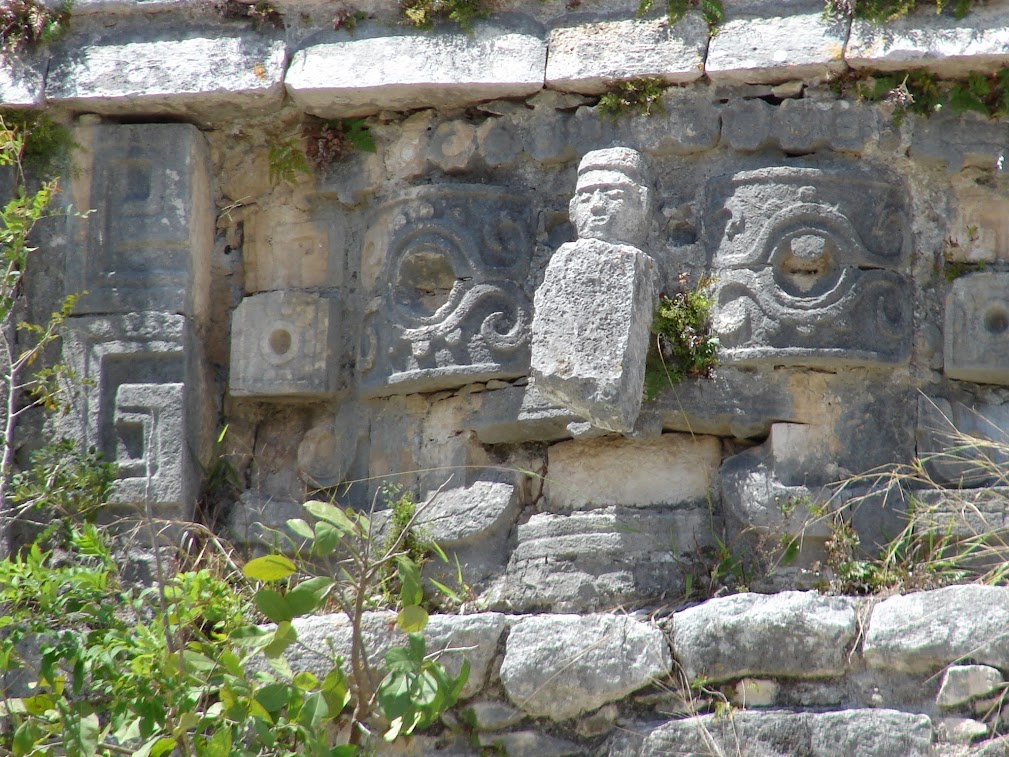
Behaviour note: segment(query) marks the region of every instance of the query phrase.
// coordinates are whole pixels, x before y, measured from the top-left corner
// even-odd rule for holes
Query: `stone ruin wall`
[[[1001,172],[1009,142],[1007,123],[945,113],[894,121],[892,107],[837,97],[827,81],[846,72],[927,69],[947,78],[1009,66],[1009,3],[993,0],[963,21],[923,14],[883,27],[825,19],[816,1],[724,0],[727,21],[713,38],[696,12],[671,27],[658,13],[635,20],[636,0],[516,0],[466,34],[451,26],[423,33],[395,25],[395,3],[361,0],[354,6],[371,16],[352,32],[331,30],[332,2],[275,0],[286,30],[222,20],[207,3],[182,0],[77,0],[69,36],[1,71],[4,107],[40,108],[74,125],[76,169],[65,182],[64,201],[96,212],[46,229],[46,275],[35,278],[32,301],[43,313],[65,293],[87,291],[66,331],[63,358],[91,382],[59,429],[120,463],[116,504],[126,512],[148,496],[159,516],[192,519],[207,469],[222,453],[239,474],[243,490],[215,514],[219,531],[254,549],[293,516],[310,488],[326,488],[350,505],[367,506],[390,477],[420,498],[444,486],[424,517],[433,536],[462,563],[474,593],[470,614],[434,617],[428,633],[437,645],[467,646],[474,671],[466,691],[480,745],[502,744],[510,755],[810,754],[815,755],[1004,754],[1005,744],[992,738],[1009,669],[1009,589],[969,586],[875,600],[780,590],[813,586],[827,531],[809,529],[797,564],[750,588],[688,607],[683,601],[723,542],[755,553],[767,539],[798,531],[831,482],[940,449],[943,423],[982,437],[1009,426],[1009,185]],[[584,155],[612,146],[635,150],[651,196],[645,228],[627,253],[645,267],[613,275],[608,286],[544,291],[549,262],[563,244],[583,249],[567,212]],[[712,277],[721,364],[710,379],[691,379],[638,408],[642,347],[640,302]],[[303,116],[367,118],[377,149],[288,182],[270,176],[270,152],[297,136]],[[611,119],[600,115],[597,98],[612,81],[644,76],[667,80],[660,113]],[[900,508],[861,507],[856,528],[870,547],[900,526]],[[478,755],[469,739],[446,733],[413,740],[415,754]],[[681,675],[722,690],[737,708],[731,718],[707,714],[703,696],[680,689]],[[569,383],[557,382],[550,344],[599,358]],[[341,641],[346,631],[335,617],[307,621],[301,637]],[[944,255],[987,267],[948,283],[942,273]],[[376,651],[389,642],[384,616],[368,620]],[[934,470],[939,482],[958,482],[962,469]]]

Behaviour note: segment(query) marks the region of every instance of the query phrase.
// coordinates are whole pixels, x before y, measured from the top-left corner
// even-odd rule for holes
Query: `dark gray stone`
[[[946,301],[944,340],[944,373],[951,378],[974,382],[1009,385],[1009,342],[1005,339],[1009,327],[1009,299],[1005,296],[1009,283],[1009,273],[982,272],[957,278],[950,288]]]

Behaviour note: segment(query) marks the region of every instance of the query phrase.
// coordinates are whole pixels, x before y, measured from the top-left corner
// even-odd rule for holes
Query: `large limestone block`
[[[38,107],[42,105],[44,97],[44,77],[49,58],[34,56],[30,58],[20,56],[4,55],[0,63],[0,106],[7,108],[24,107]]]
[[[1009,588],[977,585],[964,585],[888,598],[873,607],[865,636],[863,657],[872,668],[901,670],[912,672],[932,672],[950,663],[968,660],[1004,669],[1009,668]]]
[[[618,432],[631,431],[641,406],[644,370],[655,300],[655,265],[651,258],[636,248],[595,239],[581,239],[561,246],[551,259],[542,284],[535,291],[531,370],[537,388],[544,397],[572,410],[599,427]]]
[[[991,694],[1004,683],[1004,677],[998,669],[983,665],[952,665],[944,672],[935,703],[943,707],[956,707],[973,699]]]
[[[824,596],[817,593],[788,591],[773,596],[746,593],[717,598],[675,614],[673,618],[673,647],[688,679],[703,678],[717,681],[752,676],[785,676],[803,678],[839,676],[845,672],[847,651],[856,638],[856,619],[857,601],[850,598]]]
[[[86,237],[66,260],[68,293],[87,293],[77,301],[76,313],[130,313],[144,310],[183,313],[200,323],[210,316],[210,260],[214,237],[214,213],[210,190],[210,162],[208,144],[197,128],[189,124],[170,124],[90,125],[79,128],[74,137],[82,144],[80,174],[71,180],[72,201],[76,207],[95,209],[86,218],[76,219],[78,234]]]
[[[523,289],[533,249],[533,221],[528,198],[494,186],[454,184],[423,186],[406,191],[378,209],[364,240],[361,263],[361,280],[367,296],[357,364],[361,395],[367,397],[434,391],[492,379],[507,379],[527,375],[529,362],[530,298]]]
[[[1009,383],[1009,273],[976,273],[954,280],[946,300],[944,339],[944,373],[951,378],[974,382],[1005,385]]]
[[[842,55],[847,35],[847,23],[816,13],[764,19],[731,19],[721,26],[711,40],[705,64],[705,72],[713,83],[727,82],[770,83],[796,79],[820,78],[846,69]]]
[[[400,29],[365,28],[360,26],[353,33],[337,32],[330,41],[313,44],[295,53],[286,76],[286,86],[295,104],[307,111],[324,118],[366,115],[382,109],[407,110],[422,107],[460,107],[483,100],[528,96],[542,89],[546,62],[546,43],[536,34],[506,29],[479,23],[472,33],[436,31],[410,33]]]
[[[553,29],[549,39],[549,53],[546,69],[546,83],[549,88],[588,94],[600,94],[616,81],[645,77],[659,78],[670,84],[683,84],[697,80],[703,73],[704,56],[708,40],[708,27],[697,14],[689,14],[672,27],[664,20],[626,20],[596,23]]]
[[[479,613],[465,616],[432,615],[424,631],[428,653],[444,652],[439,659],[451,675],[458,674],[465,659],[470,665],[470,675],[461,693],[462,698],[472,697],[482,689],[489,667],[496,654],[499,640],[508,623],[507,617],[498,613]],[[294,671],[311,671],[322,679],[336,655],[348,660],[351,656],[352,633],[347,617],[341,613],[296,619],[293,624],[298,635],[298,643],[287,648],[284,655]],[[394,612],[370,612],[365,613],[362,624],[362,641],[370,663],[380,669],[384,667],[385,655],[390,648],[407,644],[406,636],[396,628]]]
[[[944,14],[918,14],[883,25],[861,20],[854,20],[844,58],[852,68],[892,71],[925,67],[943,77],[961,77],[973,71],[993,72],[1005,66],[1009,60],[1009,29],[1004,10],[994,7],[988,10],[973,8],[968,20],[959,20]]]
[[[551,446],[548,451],[547,501],[552,510],[576,510],[615,505],[635,506],[672,505],[705,502],[711,493],[721,459],[721,445],[716,437],[683,434],[666,434],[654,439],[646,440],[611,438],[566,441]]]
[[[559,612],[578,612],[612,607],[628,601],[654,600],[658,597],[679,595],[685,588],[684,568],[696,555],[696,551],[714,545],[713,528],[709,506],[705,503],[692,508],[650,509],[615,507],[563,515],[537,514],[517,527],[517,543],[503,578],[491,597],[494,607],[514,611],[523,611],[547,608]]]
[[[619,700],[670,670],[672,661],[667,642],[661,631],[653,626],[626,616],[598,615],[580,617],[569,615],[543,615],[522,619],[511,628],[500,673],[502,684],[512,702],[531,715],[561,721],[595,709],[609,702]]]
[[[279,106],[284,94],[282,80],[286,58],[286,43],[255,32],[236,32],[234,27],[194,27],[181,29],[138,22],[123,22],[111,28],[72,34],[55,47],[46,82],[46,100],[73,109],[106,114],[124,114],[195,116],[212,120],[233,113]]]
[[[569,437],[568,424],[582,420],[569,411],[545,400],[532,384],[521,386],[510,386],[497,390],[474,395],[476,406],[463,421],[463,427],[474,431],[483,444],[511,444],[532,441],[555,441]]]
[[[742,754],[766,757],[792,757],[797,754],[812,757],[888,757],[895,755],[922,757],[931,756],[932,724],[929,716],[882,709],[855,709],[824,713],[739,710],[730,716],[706,715],[671,721],[650,731],[636,757],[665,757],[672,754]]]
[[[334,299],[314,294],[292,291],[275,291],[244,298],[234,313],[232,321],[230,392],[233,396],[258,397],[323,397],[333,394],[337,388],[338,342],[340,323],[338,302]]]
[[[508,483],[489,481],[478,481],[469,486],[444,490],[428,498],[427,503],[418,513],[417,524],[426,531],[437,544],[444,548],[456,548],[474,543],[507,526],[518,513],[519,507],[515,487]]]

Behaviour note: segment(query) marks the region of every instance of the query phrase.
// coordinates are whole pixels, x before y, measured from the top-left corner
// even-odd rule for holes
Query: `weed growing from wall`
[[[278,29],[285,29],[285,24],[281,15],[269,0],[260,0],[252,4],[241,2],[237,0],[219,0],[216,5],[217,10],[222,18],[236,20],[247,19],[253,21],[258,30],[268,25]]]
[[[826,14],[865,19],[877,23],[885,23],[899,19],[916,10],[919,6],[918,0],[827,0],[825,10]],[[927,0],[922,6],[933,7],[938,15],[949,8],[957,19],[965,17],[977,0]]]
[[[488,17],[491,12],[486,0],[400,0],[400,12],[406,23],[421,29],[431,29],[437,21],[444,20],[452,21],[466,30],[470,30],[476,21]]]
[[[66,0],[55,7],[51,7],[41,0],[3,0],[0,4],[0,49],[9,54],[14,54],[30,49],[36,45],[54,40],[64,33],[69,26],[72,0]]]
[[[671,24],[675,23],[682,19],[691,9],[699,9],[710,30],[714,32],[725,19],[724,9],[721,0],[666,0],[667,16]],[[654,0],[640,0],[637,16],[642,16],[650,11],[654,5]]]
[[[302,127],[302,133],[306,146],[305,152],[308,159],[317,171],[324,171],[331,165],[346,158],[355,150],[372,153],[376,152],[376,145],[363,117],[338,120],[326,121],[319,119],[308,119]]]
[[[695,290],[678,293],[672,297],[660,295],[651,330],[654,338],[646,360],[644,388],[646,401],[653,399],[666,387],[673,386],[688,377],[709,377],[712,368],[717,365],[718,339],[710,334],[710,315],[713,302],[706,289],[711,282],[702,280]]]
[[[660,78],[641,78],[633,80],[615,83],[606,93],[601,96],[598,107],[600,113],[614,120],[621,116],[637,113],[643,115],[650,115],[654,112],[662,112],[664,108],[660,98],[668,85]]]

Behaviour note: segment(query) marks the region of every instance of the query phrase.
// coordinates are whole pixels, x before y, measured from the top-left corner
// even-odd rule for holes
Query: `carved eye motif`
[[[836,280],[839,269],[837,261],[838,253],[833,237],[824,231],[809,229],[794,234],[782,240],[775,273],[780,287],[791,294],[805,296],[820,294]]]
[[[400,262],[394,284],[396,303],[416,316],[423,317],[432,316],[447,303],[458,278],[454,272],[450,258],[440,249],[424,246],[406,254]]]

